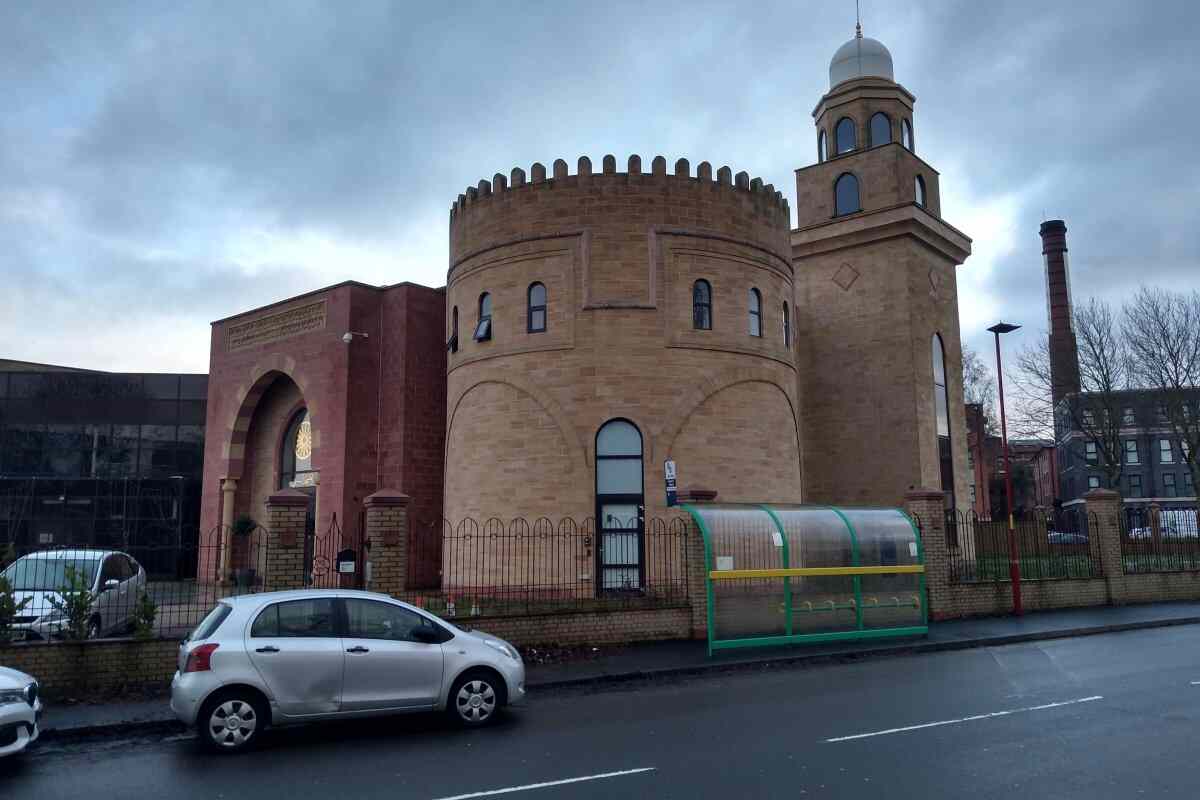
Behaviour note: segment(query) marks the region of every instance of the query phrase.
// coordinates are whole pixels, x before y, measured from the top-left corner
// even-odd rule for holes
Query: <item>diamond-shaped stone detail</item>
[[[847,263],[843,263],[834,274],[832,279],[839,287],[845,291],[849,290],[858,278],[860,274],[856,269]]]

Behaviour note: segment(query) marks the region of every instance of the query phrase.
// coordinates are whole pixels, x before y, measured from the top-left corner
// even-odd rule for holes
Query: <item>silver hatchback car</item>
[[[463,630],[425,611],[381,594],[347,590],[298,590],[231,597],[220,601],[181,645],[171,693],[171,709],[182,722],[197,729],[202,743],[223,753],[244,749],[257,739],[265,727],[337,719],[444,709],[463,725],[478,726],[492,722],[501,706],[523,704],[525,697],[525,668],[516,647],[481,632]]]

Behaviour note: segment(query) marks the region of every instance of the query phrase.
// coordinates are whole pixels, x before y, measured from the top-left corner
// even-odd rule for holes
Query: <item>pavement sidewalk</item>
[[[900,655],[965,649],[1177,625],[1200,624],[1200,602],[1188,602],[1062,610],[1032,613],[1020,618],[1009,617],[981,618],[933,623],[927,636],[900,640],[884,640],[724,651],[708,658],[704,641],[668,641],[634,645],[609,652],[593,660],[528,666],[527,686],[532,690],[701,674],[710,672],[792,665],[830,663]],[[170,730],[178,727],[163,698],[106,704],[48,705],[42,725],[46,737],[104,733]]]

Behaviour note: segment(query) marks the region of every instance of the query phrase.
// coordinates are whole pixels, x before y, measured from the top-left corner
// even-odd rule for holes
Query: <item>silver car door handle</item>
[[[280,651],[279,648],[272,646],[265,646],[257,649],[256,648],[256,652],[261,653],[276,653]]]
[[[351,653],[365,653],[370,652],[368,648],[361,646],[355,646],[357,647],[347,649],[346,652]]]

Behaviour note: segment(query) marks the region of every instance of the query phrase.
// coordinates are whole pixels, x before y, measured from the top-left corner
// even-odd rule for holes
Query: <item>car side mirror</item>
[[[113,579],[109,579],[103,584],[102,589],[104,591],[117,588],[119,587],[120,581]]]

